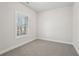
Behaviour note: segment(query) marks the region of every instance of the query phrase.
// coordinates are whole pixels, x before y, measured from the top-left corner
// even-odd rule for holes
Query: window
[[[16,31],[17,29],[17,36],[22,36],[27,34],[27,30],[28,20],[28,16],[22,15],[21,13],[17,13],[17,14],[16,18],[17,17],[16,21],[17,27]]]

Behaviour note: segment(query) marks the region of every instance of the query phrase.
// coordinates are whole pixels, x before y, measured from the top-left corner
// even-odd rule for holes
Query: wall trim
[[[25,44],[27,44],[37,39],[33,39],[28,41],[27,41],[19,44],[6,49],[0,52],[0,56],[1,55],[12,50],[21,46]]]
[[[49,38],[43,37],[38,37],[37,39],[45,40],[49,41],[57,42],[67,44],[73,45],[73,43],[71,42],[66,42],[57,40],[53,40]],[[48,39],[49,39],[50,40],[48,40]]]
[[[15,46],[13,46],[4,50],[0,52],[0,56],[1,55],[12,50],[21,46],[25,44],[27,44],[35,40],[36,40],[36,39],[32,39],[32,40],[27,41],[19,44]],[[70,42],[66,42],[62,41],[51,40],[50,38],[41,37],[37,37],[37,38],[38,39],[50,41],[61,43],[68,44],[70,44],[74,46],[76,50],[78,53],[78,50],[75,45],[74,45]],[[49,39],[50,40],[48,40],[48,39]],[[79,56],[79,53],[78,54]]]
[[[73,45],[79,57],[79,51],[76,45],[74,43]]]

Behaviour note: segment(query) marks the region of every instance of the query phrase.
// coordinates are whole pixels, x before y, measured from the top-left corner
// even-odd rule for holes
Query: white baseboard
[[[15,46],[13,46],[0,52],[0,56],[1,55],[3,54],[16,48],[28,43],[34,40],[35,40],[37,39],[32,39],[32,40],[27,41],[19,44]],[[54,40],[47,38],[41,38],[37,37],[38,40],[39,39],[46,40],[56,42],[68,44],[73,44],[69,42],[59,41]],[[49,39],[50,40],[48,40],[48,39]]]
[[[67,42],[56,40],[48,38],[42,37],[38,37],[38,39],[40,39],[50,41],[62,43],[73,45],[72,42]]]
[[[32,40],[27,41],[19,44],[15,46],[13,46],[0,52],[0,56],[1,55],[7,52],[19,47],[32,41],[36,39],[32,39]]]
[[[79,55],[79,51],[76,45],[74,43],[73,45],[74,47],[78,55]]]

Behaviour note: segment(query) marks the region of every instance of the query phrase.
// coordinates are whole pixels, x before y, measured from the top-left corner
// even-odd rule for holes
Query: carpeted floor
[[[38,40],[35,40],[18,48],[15,49],[4,54],[1,56],[77,56],[77,54],[73,46],[71,45],[60,43],[48,41],[42,40],[36,39]]]

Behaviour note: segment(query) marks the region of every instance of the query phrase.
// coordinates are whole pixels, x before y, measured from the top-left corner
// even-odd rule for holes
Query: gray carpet
[[[71,45],[60,43],[48,41],[42,40],[36,39],[38,40],[35,40],[18,48],[15,49],[4,54],[1,56],[77,56],[77,54],[73,46]]]

